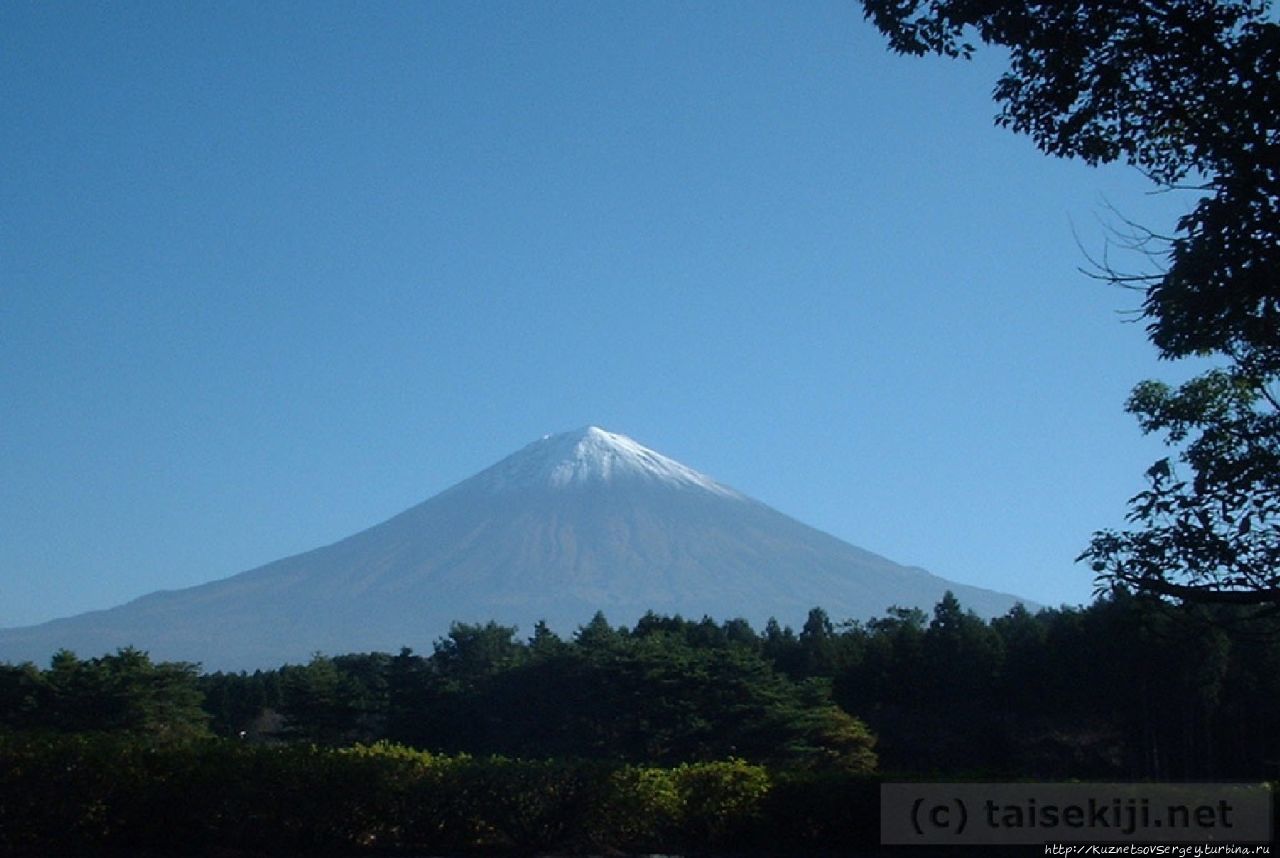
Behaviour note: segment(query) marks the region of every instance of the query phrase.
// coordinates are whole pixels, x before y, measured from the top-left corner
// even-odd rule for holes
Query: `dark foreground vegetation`
[[[835,624],[816,608],[798,633],[771,623],[760,633],[740,619],[722,623],[647,616],[630,629],[611,628],[601,616],[565,642],[541,627],[524,643],[503,626],[456,626],[429,657],[410,652],[316,657],[308,664],[249,674],[214,674],[198,678],[211,731],[224,736],[275,734],[328,746],[385,740],[446,753],[606,759],[665,764],[736,757],[773,766],[868,771],[876,764],[867,727],[875,736],[880,769],[895,773],[1054,778],[1257,779],[1280,777],[1280,623],[1254,608],[1172,607],[1150,599],[1117,594],[1083,609],[1016,610],[987,623],[947,596],[931,613],[898,609],[868,623]],[[279,713],[280,725],[263,713]]]
[[[250,674],[201,674],[193,664],[155,663],[135,649],[85,660],[63,651],[47,667],[0,664],[0,852],[247,849],[276,852],[369,849],[441,853],[480,850],[677,851],[852,851],[873,848],[878,838],[878,784],[899,778],[1261,780],[1280,777],[1280,638],[1274,618],[1247,607],[1171,607],[1152,599],[1119,593],[1083,609],[1015,611],[985,623],[948,596],[931,613],[895,609],[876,621],[835,625],[817,608],[798,633],[771,623],[760,633],[746,623],[647,616],[632,628],[614,628],[601,615],[565,641],[541,626],[525,641],[510,627],[457,625],[429,654],[347,654]]]
[[[334,750],[299,744],[272,748],[220,740],[157,747],[128,737],[12,737],[4,743],[3,795],[6,821],[0,849],[21,854],[73,853],[106,846],[117,850],[200,852],[215,848],[289,854],[401,849],[430,854],[480,850],[652,851],[813,847],[834,843],[871,846],[878,839],[876,781],[865,776],[834,773],[782,774],[739,760],[656,767],[575,760],[530,761],[496,757],[438,756],[388,744]]]

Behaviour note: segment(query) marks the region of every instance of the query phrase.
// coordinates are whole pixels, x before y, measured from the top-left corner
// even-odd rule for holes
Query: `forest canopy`
[[[758,632],[745,622],[647,615],[631,628],[613,626],[601,615],[565,640],[540,625],[525,639],[509,626],[459,624],[425,656],[411,652],[316,655],[308,663],[246,673],[202,674],[191,664],[156,663],[136,649],[88,659],[58,652],[48,667],[0,664],[0,849],[13,854],[85,853],[97,849],[277,849],[289,854],[388,848],[432,853],[559,850],[587,852],[836,851],[874,848],[881,778],[1256,780],[1280,776],[1280,638],[1247,632],[1248,606],[1177,606],[1121,591],[1086,608],[1024,609],[984,622],[948,595],[929,612],[896,608],[869,622],[836,622],[816,607],[798,632],[773,621]]]
[[[992,776],[1160,778],[1270,778],[1280,776],[1280,637],[1257,634],[1246,622],[1257,607],[1178,607],[1119,592],[1086,608],[1016,610],[988,622],[965,610],[950,594],[929,613],[899,608],[869,622],[834,622],[816,607],[798,632],[773,621],[758,632],[745,622],[647,615],[630,628],[613,626],[601,615],[564,640],[541,624],[525,639],[509,626],[457,624],[426,656],[410,651],[315,656],[309,663],[247,673],[200,674],[192,665],[156,663],[134,649],[85,661],[63,651],[46,670],[30,664],[0,666],[0,731],[113,732],[169,743],[213,735],[244,742],[310,744],[333,747],[388,741],[431,752],[547,759],[575,758],[666,765],[737,758],[779,769],[820,771],[985,772]]]

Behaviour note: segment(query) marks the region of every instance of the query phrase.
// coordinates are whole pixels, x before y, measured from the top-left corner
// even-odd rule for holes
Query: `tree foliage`
[[[774,622],[757,634],[744,622],[648,615],[629,629],[598,619],[591,634],[563,640],[543,626],[521,643],[508,628],[491,629],[494,659],[456,660],[453,637],[430,655],[342,656],[330,660],[359,704],[327,735],[295,710],[286,736],[335,742],[390,740],[437,752],[672,765],[737,756],[780,772],[863,773],[878,765],[893,772],[1059,777],[1275,778],[1280,771],[1280,637],[1260,635],[1262,625],[1245,621],[1261,609],[1242,605],[1177,607],[1119,591],[1084,609],[1028,610],[1022,606],[986,623],[948,595],[929,612],[897,607],[868,622],[833,622],[823,611],[811,611],[800,633]],[[232,705],[234,677],[215,675],[201,681],[219,694],[218,711],[249,713],[251,707]],[[245,696],[260,700],[274,672],[242,676]],[[214,729],[231,737],[262,719],[255,714],[230,722],[215,715]],[[485,625],[460,629],[462,639],[485,638]]]
[[[1280,379],[1280,28],[1268,3],[1257,0],[1075,0],[1067,3],[1014,0],[862,0],[866,14],[901,53],[969,57],[976,40],[1008,50],[1009,68],[995,85],[999,124],[1030,136],[1045,153],[1097,164],[1119,161],[1136,166],[1161,187],[1193,190],[1199,198],[1167,239],[1138,226],[1136,245],[1160,262],[1159,270],[1125,273],[1104,262],[1097,273],[1107,280],[1141,290],[1149,337],[1163,358],[1216,357],[1223,367],[1175,391],[1147,382],[1136,389],[1127,406],[1148,432],[1162,432],[1190,474],[1182,478],[1168,458],[1148,471],[1148,489],[1132,499],[1129,517],[1133,531],[1099,531],[1085,553],[1104,586],[1116,583],[1166,596],[1203,601],[1280,602],[1276,546],[1280,524],[1275,462],[1280,443],[1276,393]]]
[[[1098,574],[1161,594],[1201,601],[1248,603],[1280,600],[1280,411],[1259,407],[1260,389],[1232,372],[1214,370],[1174,389],[1160,382],[1145,382],[1136,388],[1128,405],[1147,431],[1164,431],[1173,443],[1187,442],[1179,457],[1190,468],[1191,476],[1181,476],[1176,464],[1164,457],[1148,470],[1149,488],[1133,498],[1130,520],[1144,524],[1142,529],[1125,532],[1104,531],[1096,535],[1087,554]],[[1168,570],[1181,570],[1184,581],[1169,580]]]
[[[208,714],[202,708],[203,696],[197,683],[197,665],[177,662],[152,663],[147,653],[126,647],[110,655],[84,660],[64,649],[54,655],[49,669],[42,671],[30,663],[13,666],[0,664],[0,725],[15,729],[50,729],[67,732],[114,732],[164,741],[179,741],[207,735]]]
[[[0,666],[0,735],[120,735],[147,747],[168,747],[214,732],[243,747],[329,748],[389,741],[451,758],[500,756],[530,760],[586,760],[607,768],[707,764],[731,758],[804,780],[859,777],[874,770],[934,776],[1247,779],[1280,778],[1280,638],[1243,621],[1262,609],[1244,605],[1180,606],[1118,591],[1086,608],[1031,611],[1021,607],[986,623],[948,594],[930,612],[897,607],[868,622],[833,622],[822,610],[811,611],[800,634],[775,622],[758,634],[744,622],[648,615],[630,629],[594,621],[594,633],[563,640],[543,626],[522,643],[508,626],[459,626],[428,655],[372,653],[314,657],[308,664],[246,674],[195,675],[191,666],[156,665],[134,650],[87,661],[61,652],[45,670],[29,664]],[[475,789],[517,789],[490,782],[500,774],[486,769]],[[635,801],[667,801],[638,783]],[[555,777],[553,767],[528,777]]]
[[[287,855],[443,854],[462,855],[697,853],[756,844],[765,836],[773,847],[795,843],[775,836],[765,817],[772,785],[769,771],[737,759],[666,767],[606,765],[585,761],[440,756],[386,743],[337,749],[304,744],[265,746],[223,740],[157,747],[126,736],[100,734],[92,736],[0,736],[0,852],[11,856],[220,854]],[[849,830],[835,830],[827,846],[851,840]]]

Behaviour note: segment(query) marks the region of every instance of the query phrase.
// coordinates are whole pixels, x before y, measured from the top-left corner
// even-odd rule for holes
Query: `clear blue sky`
[[[13,3],[0,5],[0,626],[34,623],[228,575],[344,537],[417,503],[543,434],[594,423],[629,435],[810,524],[901,562],[1048,603],[1088,601],[1092,576],[1073,560],[1095,528],[1116,524],[1159,448],[1121,410],[1133,382],[1178,371],[1157,363],[1139,325],[1122,320],[1140,299],[1079,275],[1085,248],[1100,249],[1105,204],[1164,229],[1191,200],[1152,196],[1136,172],[1053,161],[992,123],[998,55],[969,64],[892,56],[854,3]]]

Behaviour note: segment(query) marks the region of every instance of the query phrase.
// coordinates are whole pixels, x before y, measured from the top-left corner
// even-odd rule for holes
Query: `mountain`
[[[565,635],[602,610],[613,623],[632,623],[647,610],[724,619],[743,616],[759,628],[769,616],[798,625],[812,606],[823,606],[834,620],[879,616],[891,605],[930,607],[950,588],[965,606],[986,617],[1004,613],[1017,598],[948,581],[919,569],[900,565],[800,523],[624,436],[593,427],[543,438],[472,477],[385,522],[330,545],[200,586],[150,594],[121,606],[23,628],[0,630],[0,660],[45,662],[58,647],[92,657],[131,643],[159,659],[199,661],[209,670],[265,667],[306,660],[313,652],[397,651],[402,645],[425,651],[454,621],[517,624],[526,635],[540,618]]]

